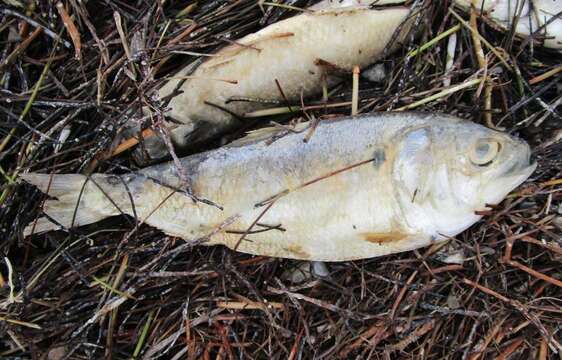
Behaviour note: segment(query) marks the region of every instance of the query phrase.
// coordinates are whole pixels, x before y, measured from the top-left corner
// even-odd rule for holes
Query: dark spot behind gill
[[[386,155],[384,149],[376,149],[373,156],[374,161],[373,162],[376,169],[378,169],[386,160]]]

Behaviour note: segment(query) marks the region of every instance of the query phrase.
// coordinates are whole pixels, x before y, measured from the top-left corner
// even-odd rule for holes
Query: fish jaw
[[[491,188],[487,189],[483,196],[486,200],[482,202],[481,208],[476,210],[484,210],[488,209],[487,204],[497,204],[503,200],[512,190],[516,188],[524,182],[533,174],[537,166],[536,162],[522,168],[512,175],[504,178],[499,186],[495,188]]]

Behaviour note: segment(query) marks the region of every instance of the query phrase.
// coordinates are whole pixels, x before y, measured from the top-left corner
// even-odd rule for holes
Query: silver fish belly
[[[382,113],[320,122],[309,142],[304,142],[305,132],[290,133],[271,142],[267,132],[263,130],[229,146],[182,159],[182,166],[187,170],[195,195],[215,202],[219,207],[197,202],[176,189],[182,186],[173,163],[166,163],[123,176],[95,174],[88,180],[82,175],[61,175],[25,174],[21,178],[47,192],[56,199],[46,201],[44,210],[51,220],[41,218],[26,229],[27,234],[88,224],[109,216],[126,213],[171,235],[190,241],[206,237],[209,245],[222,244],[236,250],[258,255],[324,261],[341,261],[379,256],[419,248],[458,234],[481,218],[475,212],[500,201],[533,172],[528,145],[515,138],[454,117],[415,113]]]

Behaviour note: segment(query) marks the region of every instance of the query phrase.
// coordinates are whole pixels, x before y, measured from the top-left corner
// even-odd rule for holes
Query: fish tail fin
[[[48,174],[29,173],[18,176],[24,181],[35,186],[41,191],[52,198],[46,200],[43,208],[44,216],[30,223],[24,230],[24,236],[55,230],[80,226],[93,223],[114,215],[125,214],[130,214],[131,204],[128,189],[118,176],[110,175],[94,174],[89,177],[79,174]]]

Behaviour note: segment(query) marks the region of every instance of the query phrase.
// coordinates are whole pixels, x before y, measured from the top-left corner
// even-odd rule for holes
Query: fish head
[[[393,165],[392,176],[397,199],[402,213],[410,226],[441,238],[457,235],[482,217],[477,212],[485,210],[492,204],[498,204],[515,188],[527,179],[537,167],[531,160],[531,150],[527,143],[515,137],[467,121],[449,121],[445,120],[434,125],[422,126],[402,132],[400,141],[396,142],[397,151]]]

